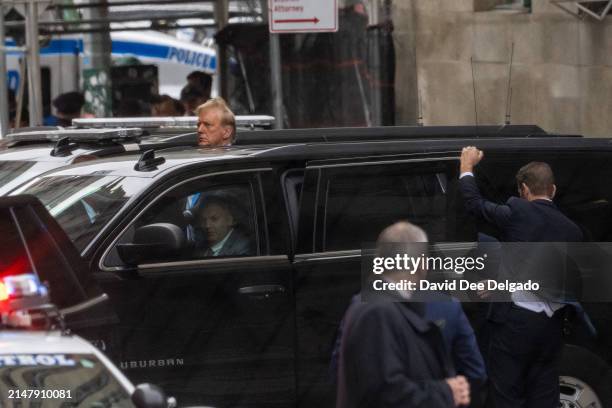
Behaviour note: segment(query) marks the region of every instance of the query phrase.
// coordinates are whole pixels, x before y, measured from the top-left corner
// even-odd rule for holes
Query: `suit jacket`
[[[438,327],[424,319],[420,304],[407,302],[374,302],[372,303],[353,303],[349,308],[345,317],[346,327],[341,344],[338,383],[337,408],[385,408],[394,407],[433,408],[454,406],[451,390],[444,379],[455,375]]]
[[[249,239],[236,229],[234,229],[217,255],[217,257],[226,256],[239,256],[252,255],[254,254],[251,248]],[[200,258],[203,257],[211,257],[215,256],[210,248],[198,249],[194,252],[194,257]]]
[[[473,176],[468,175],[460,178],[459,187],[464,199],[466,210],[473,215],[498,227],[502,234],[502,241],[513,242],[579,242],[583,240],[583,234],[579,227],[561,212],[551,200],[538,200],[530,201],[516,197],[512,197],[504,204],[497,204],[483,198]],[[536,247],[534,253],[530,254],[523,252],[514,257],[504,253],[504,258],[512,258],[511,262],[502,262],[505,273],[511,270],[522,273],[523,278],[526,271],[521,271],[525,264],[520,263],[532,259],[536,262],[546,262],[549,267],[544,271],[538,274],[538,279],[543,280],[542,287],[550,288],[554,293],[563,283],[563,276],[554,276],[554,268],[550,268],[551,262],[559,261],[559,257],[549,256],[545,259],[539,259]],[[492,305],[489,314],[491,321],[504,322],[511,303],[498,303]],[[517,275],[504,277],[516,280]],[[548,292],[540,292],[541,296],[546,296]],[[548,300],[554,300],[551,293]],[[525,250],[524,245],[521,250]]]
[[[503,232],[502,240],[509,242],[579,242],[583,240],[583,234],[579,227],[562,213],[551,200],[539,200],[529,201],[516,197],[512,197],[504,204],[497,204],[487,200],[482,197],[473,176],[467,176],[461,177],[459,184],[465,203],[466,210],[475,216],[497,226]]]
[[[425,318],[431,321],[440,328],[446,345],[458,374],[463,375],[468,378],[473,389],[484,384],[487,378],[484,361],[479,349],[473,329],[464,312],[460,302],[444,294],[435,292],[428,292],[425,307]]]
[[[445,346],[451,358],[457,373],[466,376],[474,389],[485,383],[487,376],[484,361],[478,346],[473,328],[467,318],[460,303],[449,296],[441,293],[429,292],[424,307],[424,319],[433,322],[441,331]],[[342,338],[345,328],[344,318],[339,325],[336,339],[330,362],[330,375],[332,382],[337,383],[338,367],[338,362]],[[361,302],[361,296],[357,294],[351,298],[351,305]]]

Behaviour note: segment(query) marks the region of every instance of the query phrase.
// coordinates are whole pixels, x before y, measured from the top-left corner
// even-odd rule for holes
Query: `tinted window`
[[[356,168],[351,172],[330,176],[327,182],[325,194],[324,237],[323,250],[357,249],[361,247],[362,243],[375,242],[381,230],[399,220],[407,220],[425,229],[431,241],[444,241],[448,239],[447,235],[448,175],[443,166],[424,171],[423,167],[371,166],[367,168]]]
[[[607,154],[593,153],[584,154],[576,153],[537,153],[527,152],[520,154],[520,159],[506,155],[497,155],[492,152],[477,168],[476,177],[484,197],[495,202],[504,203],[510,196],[518,196],[515,175],[520,167],[531,161],[543,161],[549,163],[554,173],[557,190],[554,201],[559,208],[570,218],[579,225],[588,241],[612,241],[612,191],[609,187],[609,181],[612,176],[612,162]],[[499,237],[499,231],[481,222],[478,229]]]
[[[0,187],[6,184],[17,177],[25,172],[36,163],[33,161],[4,161],[0,163]]]
[[[31,273],[34,271],[28,257],[13,216],[13,211],[9,208],[3,208],[0,212],[0,236],[2,236],[2,244],[0,247],[0,275],[16,275],[24,273]]]
[[[165,223],[179,228],[182,235],[182,248],[172,253],[160,254],[150,262],[168,262],[220,257],[250,256],[258,254],[258,238],[254,202],[254,190],[251,183],[231,184],[217,184],[208,179],[204,181],[199,181],[173,190],[162,197],[143,213],[119,240],[119,244],[139,244],[141,228],[154,224]],[[111,266],[123,265],[116,251],[112,251],[105,264]]]
[[[123,206],[131,196],[141,189],[144,183],[136,178],[107,176],[78,176],[55,176],[38,178],[15,191],[11,194],[31,194],[40,199],[47,209],[63,228],[79,251],[83,250],[95,236]]]

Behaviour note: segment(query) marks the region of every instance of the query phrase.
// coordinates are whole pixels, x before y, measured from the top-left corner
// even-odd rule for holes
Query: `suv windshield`
[[[10,194],[30,194],[39,198],[53,217],[58,221],[80,252],[124,205],[130,197],[146,185],[141,179],[132,177],[104,176],[61,175],[63,176],[38,177]]]
[[[0,161],[0,195],[5,195],[11,192],[12,190],[35,177],[58,167],[57,162],[17,161]]]
[[[0,161],[0,187],[8,183],[26,171],[36,163],[33,161]]]
[[[106,367],[92,354],[24,354],[15,355],[0,354],[0,359],[3,363],[0,367],[0,394],[1,406],[33,406],[56,407],[134,407],[129,394]]]

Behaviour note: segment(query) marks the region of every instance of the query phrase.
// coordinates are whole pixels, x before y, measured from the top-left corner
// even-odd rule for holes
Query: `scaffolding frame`
[[[254,16],[259,0],[246,0],[240,4],[230,7],[230,0],[149,0],[145,1],[131,0],[121,0],[109,3],[104,0],[94,0],[85,4],[72,4],[68,5],[52,4],[52,0],[2,0],[0,7],[0,138],[8,132],[8,107],[5,102],[8,98],[6,63],[6,55],[8,51],[23,52],[26,56],[28,71],[28,87],[30,126],[38,126],[43,123],[42,109],[39,42],[38,37],[39,33],[56,35],[78,33],[94,33],[112,31],[127,31],[148,29],[144,27],[110,27],[110,23],[117,22],[149,21],[152,29],[162,27],[166,29],[173,29],[193,27],[214,27],[221,29],[228,24],[229,18],[236,17]],[[69,9],[85,9],[119,7],[124,6],[145,7],[139,17],[138,10],[129,17],[120,17],[74,21],[59,20],[38,22],[39,12],[47,8],[58,11]],[[186,4],[198,6],[211,5],[210,10],[198,11],[191,13],[166,13],[162,16],[152,16],[145,6],[163,6]],[[5,27],[11,27],[25,25],[26,47],[5,47]],[[25,22],[5,22],[4,14],[13,6],[25,9]],[[210,22],[206,21],[193,24],[177,24],[175,20],[195,17],[210,17]],[[220,57],[218,67],[218,72],[222,84],[227,68]],[[223,45],[218,48],[218,56],[227,55]],[[165,24],[159,24],[162,19]]]
[[[578,18],[583,19],[586,14],[600,21],[604,20],[612,8],[612,0],[584,0],[580,1],[568,0],[551,0],[551,3],[562,10]],[[590,3],[607,3],[603,8],[600,13],[596,13],[585,5]],[[567,3],[571,3],[577,8],[579,12],[576,12],[567,6]],[[580,12],[585,13],[580,15]]]

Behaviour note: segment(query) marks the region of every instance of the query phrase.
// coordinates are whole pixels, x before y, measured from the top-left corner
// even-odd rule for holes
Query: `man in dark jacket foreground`
[[[346,323],[339,358],[337,408],[370,407],[421,407],[426,408],[449,407],[470,404],[469,385],[465,377],[456,375],[439,329],[435,324],[425,320],[423,302],[410,302],[411,292],[386,291],[368,303],[352,303],[344,318]],[[399,222],[387,228],[380,234],[377,244],[379,255],[385,244],[423,242],[423,248],[406,245],[405,252],[418,250],[418,257],[426,247],[427,237],[423,230],[407,222]],[[418,280],[424,276],[424,271],[411,274],[405,271],[391,271],[383,276],[387,281]]]

